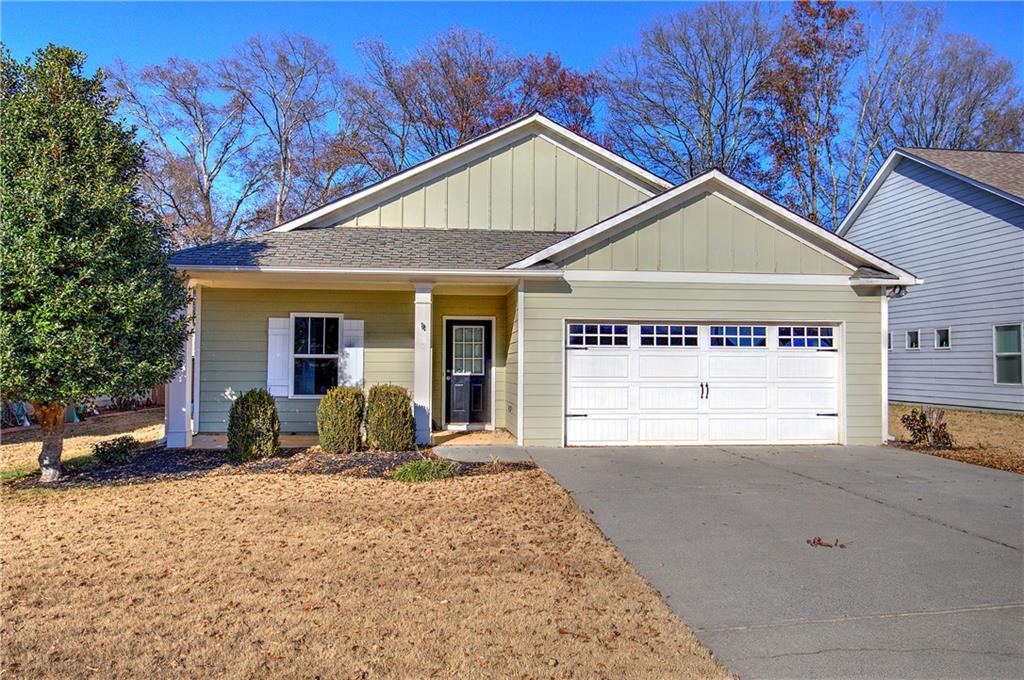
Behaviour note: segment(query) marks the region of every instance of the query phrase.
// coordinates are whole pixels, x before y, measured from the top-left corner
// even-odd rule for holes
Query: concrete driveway
[[[625,555],[730,670],[744,678],[832,678],[837,677],[922,678],[1024,678],[1024,557],[1022,551],[1024,477],[1012,474],[883,447],[635,448],[631,449],[528,449],[528,453],[567,489]],[[809,546],[806,541],[816,536],[845,543],[846,549]]]

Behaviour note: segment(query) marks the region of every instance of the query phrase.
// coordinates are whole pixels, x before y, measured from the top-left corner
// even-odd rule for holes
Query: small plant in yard
[[[944,421],[945,411],[924,405],[920,410],[915,408],[909,413],[902,416],[901,421],[910,434],[910,443],[915,446],[924,446],[935,449],[953,449],[953,441]]]
[[[367,402],[366,429],[368,445],[375,450],[397,452],[415,449],[415,427],[410,396],[408,390],[400,386],[389,384],[371,386]]]
[[[280,423],[274,399],[265,389],[259,388],[244,393],[233,403],[229,413],[228,434],[228,458],[233,462],[239,463],[271,456],[277,451],[279,443]]]
[[[321,450],[332,453],[350,453],[360,450],[360,437],[365,406],[365,398],[361,389],[354,387],[338,387],[330,390],[322,399],[317,409],[317,426]]]
[[[458,464],[452,461],[444,460],[423,459],[406,463],[397,469],[394,474],[394,480],[404,482],[422,482],[455,477],[461,475],[461,470]]]
[[[126,463],[129,459],[141,446],[140,442],[134,437],[129,434],[112,439],[92,444],[92,454],[101,465],[121,465]]]

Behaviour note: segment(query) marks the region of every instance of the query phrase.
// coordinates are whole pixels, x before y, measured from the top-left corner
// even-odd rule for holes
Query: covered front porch
[[[168,447],[218,447],[226,444],[228,413],[235,398],[249,389],[267,388],[275,398],[281,422],[282,445],[307,446],[316,435],[316,410],[321,394],[337,383],[368,387],[389,382],[407,387],[411,393],[419,445],[443,444],[451,434],[432,439],[432,433],[480,432],[502,437],[500,444],[518,443],[520,433],[521,344],[518,337],[520,302],[524,278],[553,275],[545,272],[451,272],[417,276],[395,273],[221,271],[189,272],[194,298],[190,311],[195,321],[193,334],[185,348],[184,366],[170,386],[166,409]],[[337,327],[338,341],[327,340],[325,347],[299,346],[308,328],[330,335]]]

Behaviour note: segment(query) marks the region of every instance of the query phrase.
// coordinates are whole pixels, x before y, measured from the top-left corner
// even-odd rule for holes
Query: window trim
[[[344,315],[340,313],[314,312],[291,312],[289,316],[290,324],[289,343],[289,379],[288,398],[299,400],[307,399],[312,400],[320,400],[325,395],[309,394],[296,394],[294,388],[295,358],[335,358],[337,367],[336,386],[340,384],[340,375],[341,359],[344,346]],[[295,319],[309,317],[318,318],[338,318],[338,354],[295,354]]]
[[[948,351],[952,349],[953,343],[952,331],[950,327],[934,328],[933,335],[933,349],[940,351]],[[939,331],[945,331],[947,335],[947,340],[948,344],[944,347],[939,345]]]
[[[1018,386],[1024,384],[1024,322],[994,323],[992,329],[992,345],[993,357],[992,361],[993,375],[993,384],[1005,386]],[[998,381],[998,376],[997,359],[1001,356],[1016,356],[1021,357],[1022,368],[1021,369],[1021,381],[1013,383],[1001,382]],[[1007,352],[1001,353],[997,352],[996,339],[996,332],[998,328],[1016,326],[1018,330],[1020,343],[1020,351],[1011,353]]]
[[[771,334],[777,336],[777,332],[770,334],[769,329],[773,327],[774,323],[762,323],[737,322],[727,323],[707,323],[708,333],[708,347],[712,350],[764,350],[773,349],[770,340]],[[752,342],[750,346],[744,346],[738,343],[742,337],[759,338],[764,340],[764,345],[757,345]],[[751,328],[751,336],[743,336],[738,330],[745,327]],[[725,340],[730,337],[736,337],[737,345],[728,345]],[[737,327],[737,335],[732,336],[726,331],[730,327]],[[764,335],[758,335],[753,331],[757,328],[764,328]],[[724,342],[720,345],[714,344],[715,338],[721,338]],[[722,334],[715,334],[713,329],[717,327],[722,328]]]
[[[907,351],[920,351],[920,336],[921,334],[920,329],[905,330],[905,344],[904,349]],[[911,333],[917,333],[917,347],[911,347],[909,342]]]

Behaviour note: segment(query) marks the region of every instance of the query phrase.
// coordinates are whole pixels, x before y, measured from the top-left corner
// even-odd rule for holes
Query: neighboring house
[[[839,233],[855,243],[920,275],[926,283],[905,298],[893,300],[889,306],[889,398],[894,401],[1024,412],[1021,348],[1024,317],[1024,153],[937,150],[933,149],[899,149],[893,152],[840,227]]]
[[[186,347],[185,367],[168,396],[168,439],[170,446],[188,446],[194,433],[225,433],[231,400],[246,390],[264,387],[277,397],[282,433],[316,433],[315,412],[320,395],[336,384],[398,383],[411,390],[419,443],[429,443],[431,429],[505,428],[525,445],[760,443],[878,443],[884,439],[886,406],[882,382],[886,291],[919,282],[913,275],[810,223],[716,170],[675,186],[535,113],[256,237],[179,251],[170,260],[194,287],[196,332]]]

